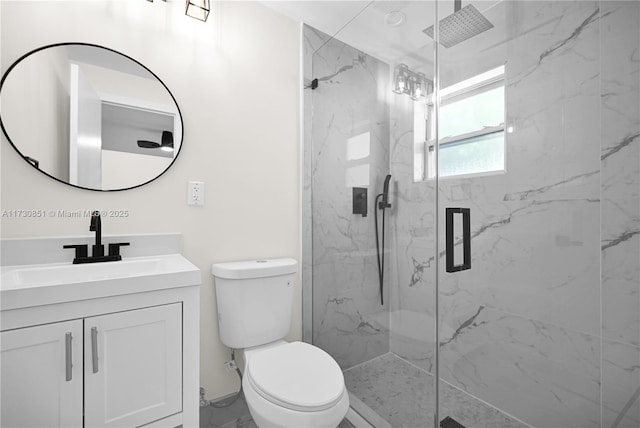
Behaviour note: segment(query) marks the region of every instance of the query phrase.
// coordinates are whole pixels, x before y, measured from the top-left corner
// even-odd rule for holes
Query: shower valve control
[[[359,214],[366,218],[367,214],[367,188],[353,187],[353,205],[352,214]]]

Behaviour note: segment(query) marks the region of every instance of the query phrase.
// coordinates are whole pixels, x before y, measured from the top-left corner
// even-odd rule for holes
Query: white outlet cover
[[[187,201],[188,205],[195,206],[204,206],[205,200],[205,186],[204,182],[198,181],[189,181],[188,184]]]

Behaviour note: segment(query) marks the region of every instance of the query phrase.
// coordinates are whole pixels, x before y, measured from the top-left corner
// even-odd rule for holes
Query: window
[[[440,177],[445,177],[505,171],[505,149],[504,124],[505,106],[504,65],[441,90],[441,105],[439,117],[439,169]],[[431,138],[433,127],[426,125],[426,140],[420,144],[416,142],[416,158],[415,179],[422,179],[435,177],[435,140]],[[428,103],[420,120],[430,122],[433,116],[433,103]],[[420,128],[415,115],[416,130]]]

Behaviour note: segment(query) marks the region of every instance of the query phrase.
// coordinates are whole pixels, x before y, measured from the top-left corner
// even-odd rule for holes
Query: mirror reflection
[[[139,186],[156,178],[169,168],[179,152],[182,139],[182,121],[177,103],[168,89],[152,72],[133,59],[107,48],[86,44],[60,44],[45,47],[29,53],[14,63],[4,75],[0,89],[1,119],[2,128],[9,141],[25,160],[45,174],[70,185],[95,190],[120,190]]]

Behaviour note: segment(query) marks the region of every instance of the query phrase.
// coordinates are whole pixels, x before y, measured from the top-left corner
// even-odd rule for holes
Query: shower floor
[[[392,353],[388,353],[374,359],[344,371],[345,382],[350,393],[360,400],[385,420],[394,428],[409,428],[433,426],[434,401],[434,379],[432,375]],[[449,416],[469,428],[526,428],[530,426],[512,418],[500,411],[451,386],[444,382],[440,382],[441,409],[440,420]]]

